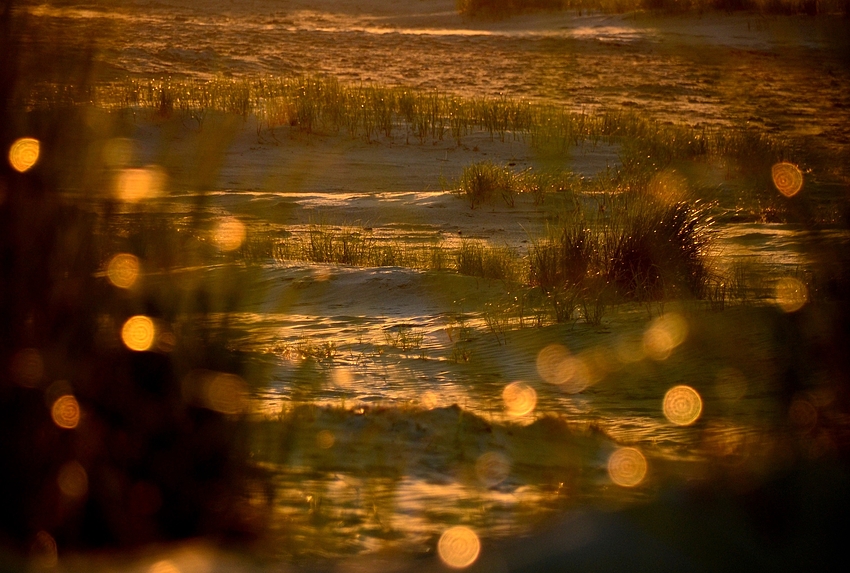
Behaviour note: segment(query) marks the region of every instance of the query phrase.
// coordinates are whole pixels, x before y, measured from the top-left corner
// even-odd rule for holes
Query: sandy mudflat
[[[798,227],[750,221],[718,228],[717,265],[745,260],[760,271],[762,297],[716,312],[700,301],[609,305],[600,325],[527,316],[496,329],[487,319],[524,304],[523,289],[498,281],[398,266],[354,267],[272,257],[147,273],[149,285],[179,275],[186,285],[206,285],[213,296],[238,301],[228,315],[233,347],[250,357],[248,376],[255,391],[256,461],[272,474],[273,503],[256,502],[272,533],[261,550],[284,562],[366,555],[390,556],[387,567],[405,567],[410,556],[432,556],[439,535],[451,524],[473,527],[485,542],[484,564],[493,564],[498,546],[552,517],[567,517],[568,527],[546,546],[586,547],[649,535],[648,547],[662,555],[665,536],[627,527],[594,511],[660,499],[688,482],[755,489],[806,451],[813,459],[830,452],[829,436],[796,438],[785,415],[795,390],[779,382],[794,342],[784,338],[791,322],[812,333],[830,322],[822,309],[788,318],[767,297],[778,278],[806,268],[819,254]],[[846,186],[850,118],[850,76],[842,54],[846,21],[717,14],[695,16],[534,14],[496,21],[469,20],[456,15],[453,1],[165,1],[51,6],[34,3],[29,9],[50,30],[97,31],[101,36],[100,69],[103,79],[179,77],[255,77],[266,74],[330,74],[344,81],[413,86],[476,97],[505,95],[584,111],[627,109],[664,121],[754,127],[827,152],[834,165],[813,165],[806,177]],[[202,126],[140,109],[107,114],[133,143],[132,167],[155,165],[166,175],[165,193],[147,204],[129,206],[122,215],[161,214],[179,228],[202,201],[204,222],[234,215],[247,226],[248,239],[284,241],[306,236],[314,228],[355,232],[381,241],[454,248],[467,238],[525,253],[563,207],[566,198],[552,195],[541,206],[520,195],[512,208],[499,200],[473,209],[452,191],[464,165],[488,160],[520,170],[564,169],[589,178],[621,164],[618,145],[580,145],[558,156],[541,156],[521,138],[472,133],[462,139],[421,143],[400,133],[370,141],[332,132],[304,133],[295,127],[257,128],[256,119],[209,114]],[[573,390],[546,381],[537,364],[542,349],[559,344],[582,362],[587,383]],[[637,489],[613,484],[606,465],[612,452],[625,444],[644,452],[650,472]],[[664,417],[664,393],[677,384],[694,387],[702,398],[702,418],[693,425],[677,426]],[[243,554],[236,564],[205,546],[188,546],[137,560],[139,571],[162,559],[217,568],[248,567]],[[661,316],[674,316],[685,325],[681,343],[665,354],[648,351],[647,337]],[[529,411],[512,412],[503,392],[516,381],[535,389],[536,403]],[[705,188],[728,190],[731,167],[709,164],[698,166]],[[479,468],[486,454],[496,454],[496,478]],[[847,235],[835,229],[819,238],[840,243]],[[596,530],[579,531],[569,523],[590,523]]]

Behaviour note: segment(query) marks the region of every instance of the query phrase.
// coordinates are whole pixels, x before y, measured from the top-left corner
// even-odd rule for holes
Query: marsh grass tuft
[[[616,299],[643,301],[657,301],[677,297],[705,298],[714,277],[708,257],[713,235],[708,207],[698,202],[662,203],[646,195],[625,195],[606,199],[608,209],[596,213],[591,220],[584,211],[568,214],[556,225],[550,227],[545,237],[534,242],[529,251],[529,283],[539,288],[551,299],[557,321],[571,320],[575,307],[580,303],[586,322],[599,323],[606,301]]]
[[[521,260],[514,250],[508,247],[498,247],[487,245],[484,241],[468,240],[463,240],[456,254],[456,269],[458,273],[483,278],[510,281],[518,281],[521,275]]]

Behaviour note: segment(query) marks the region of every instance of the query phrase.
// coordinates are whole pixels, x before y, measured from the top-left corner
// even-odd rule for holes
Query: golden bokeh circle
[[[120,288],[129,289],[136,281],[138,277],[140,269],[140,263],[138,258],[131,254],[125,253],[121,253],[114,256],[107,265],[107,276],[110,282],[115,286]]]
[[[786,197],[791,197],[797,194],[802,189],[803,183],[803,175],[800,169],[796,165],[786,162],[781,162],[772,166],[771,171],[773,182],[779,192]]]
[[[475,468],[476,474],[480,482],[486,487],[493,487],[504,481],[510,473],[511,465],[507,457],[500,453],[491,451],[483,453],[476,461]]]
[[[125,322],[122,329],[121,336],[122,340],[127,348],[134,351],[146,351],[150,349],[154,342],[155,338],[155,327],[153,322],[149,317],[142,315],[138,315],[132,317]]]
[[[331,431],[327,430],[320,430],[316,436],[316,442],[317,446],[321,449],[329,449],[334,446],[335,440],[335,436]]]
[[[239,375],[228,373],[218,373],[208,379],[204,387],[204,404],[210,409],[225,414],[232,415],[239,414],[245,411],[248,405],[248,388],[244,380]]]
[[[808,290],[805,284],[801,281],[792,277],[783,277],[777,283],[775,290],[775,297],[776,303],[783,312],[790,313],[795,312],[803,307],[808,301]]]
[[[657,361],[664,361],[671,355],[673,350],[684,342],[688,333],[687,321],[679,314],[670,312],[654,320],[644,334],[643,341],[643,349],[646,355]]]
[[[20,138],[14,142],[10,148],[8,158],[11,165],[14,169],[22,173],[28,170],[34,166],[39,158],[40,150],[40,144],[38,140],[33,138]]]
[[[663,402],[663,411],[666,418],[672,423],[677,425],[686,426],[692,424],[700,417],[702,410],[702,400],[697,391],[690,387],[685,385],[680,385],[672,388],[665,394]]]
[[[64,395],[57,399],[54,403],[51,409],[51,415],[54,422],[58,427],[65,429],[75,429],[79,423],[80,417],[80,407],[75,397],[71,395]]]
[[[640,484],[646,476],[647,470],[647,463],[645,458],[641,452],[635,448],[629,447],[624,447],[616,450],[609,458],[607,467],[610,478],[616,484],[623,487],[634,487]]]
[[[115,182],[115,192],[119,199],[128,202],[138,202],[161,195],[164,188],[166,178],[164,172],[155,165],[142,168],[128,168],[120,171]]]
[[[564,391],[572,394],[582,392],[593,382],[591,373],[585,361],[572,355],[567,348],[559,344],[550,344],[539,351],[536,360],[537,371],[541,378],[548,383],[557,385]]]
[[[509,384],[505,387],[502,393],[503,400],[508,414],[512,416],[519,417],[529,414],[535,409],[537,401],[537,394],[533,387],[523,382],[517,381]]]
[[[87,473],[83,466],[77,461],[72,461],[66,463],[61,467],[57,476],[57,483],[62,493],[67,497],[75,499],[82,498],[88,491],[88,478]]]
[[[445,531],[439,539],[437,548],[439,557],[448,566],[452,568],[461,569],[472,565],[478,557],[480,552],[480,541],[476,533],[468,527],[462,526],[455,526]]]
[[[224,217],[218,222],[213,235],[213,240],[220,250],[225,251],[232,251],[238,249],[242,244],[246,237],[246,229],[244,224],[238,219],[234,217]]]

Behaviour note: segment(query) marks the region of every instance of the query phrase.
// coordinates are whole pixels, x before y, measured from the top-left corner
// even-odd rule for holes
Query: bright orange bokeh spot
[[[790,313],[795,312],[802,308],[808,301],[808,290],[805,284],[801,281],[792,277],[785,277],[779,280],[775,288],[775,293],[776,303],[783,312]]]
[[[136,256],[126,253],[122,253],[114,256],[110,261],[107,268],[107,274],[108,278],[113,285],[120,288],[128,289],[133,286],[138,277],[140,268],[139,260]]]
[[[122,170],[118,176],[116,181],[115,192],[119,199],[128,202],[136,202],[155,197],[161,194],[165,186],[165,175],[159,167],[152,166],[144,168],[131,168]]]
[[[75,397],[71,395],[66,395],[57,399],[54,403],[51,409],[51,415],[54,422],[58,427],[65,429],[75,429],[79,423],[80,417],[80,407]]]
[[[699,418],[702,411],[702,401],[700,396],[692,387],[681,385],[672,388],[666,393],[663,402],[663,411],[666,418],[674,424],[684,426],[692,424]]]
[[[523,382],[513,382],[505,387],[502,394],[506,409],[509,415],[516,417],[524,416],[530,413],[535,409],[537,401],[537,394],[533,387]]]
[[[153,322],[149,317],[142,315],[137,315],[127,320],[123,326],[121,336],[122,340],[127,348],[136,351],[146,351],[152,347],[155,337],[155,327]]]
[[[479,556],[481,546],[480,541],[476,533],[469,528],[464,526],[456,526],[449,529],[443,533],[439,540],[437,549],[440,557],[443,562],[450,567],[459,569],[467,567],[473,564]]]
[[[25,172],[35,165],[39,157],[40,149],[40,144],[37,139],[29,138],[20,138],[14,142],[10,148],[8,158],[11,165],[14,169],[20,172]]]
[[[779,192],[786,197],[791,197],[795,195],[802,189],[803,183],[803,175],[800,169],[795,165],[785,162],[781,162],[772,166],[771,173],[774,184]]]
[[[218,223],[213,234],[213,240],[221,251],[232,251],[240,247],[246,238],[246,229],[244,224],[235,217],[224,217]]]
[[[615,451],[609,458],[607,467],[610,478],[616,484],[623,487],[634,487],[640,484],[643,480],[647,472],[647,465],[646,460],[641,452],[635,448],[629,447],[624,447]]]

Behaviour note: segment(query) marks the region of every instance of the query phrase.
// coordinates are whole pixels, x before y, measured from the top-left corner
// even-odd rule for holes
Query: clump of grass
[[[424,335],[416,330],[410,325],[401,324],[389,330],[385,331],[384,335],[387,344],[393,348],[399,349],[405,352],[411,350],[415,350],[420,348],[424,339]]]
[[[472,209],[483,204],[491,204],[499,197],[510,207],[514,207],[516,194],[525,193],[533,195],[535,206],[543,203],[547,194],[555,192],[568,192],[574,190],[578,180],[572,172],[561,170],[554,170],[535,172],[530,168],[520,171],[513,170],[509,164],[497,165],[490,161],[473,162],[465,167],[457,183],[456,193],[466,199]]]
[[[466,199],[472,209],[485,203],[491,203],[499,195],[508,206],[513,206],[517,186],[514,175],[510,169],[496,165],[490,161],[474,162],[464,168],[459,181],[459,188],[457,192]]]
[[[712,276],[708,263],[708,255],[713,236],[710,216],[706,206],[698,202],[677,202],[666,204],[643,196],[625,201],[613,214],[614,222],[605,227],[603,275],[621,296],[645,301],[662,300],[675,296],[703,298],[707,293],[707,288]]]
[[[456,269],[458,273],[483,278],[510,281],[516,281],[519,277],[520,258],[510,247],[492,247],[481,241],[471,240],[463,240],[456,254]]]
[[[645,195],[619,197],[608,200],[608,213],[597,212],[595,219],[590,221],[582,211],[565,217],[559,225],[550,228],[546,237],[533,243],[529,251],[529,283],[542,289],[552,301],[557,321],[569,320],[577,304],[581,302],[586,322],[599,322],[606,300],[612,296],[627,300],[655,301],[677,296],[706,297],[713,275],[709,266],[708,256],[713,236],[708,208],[697,202],[662,203]]]

